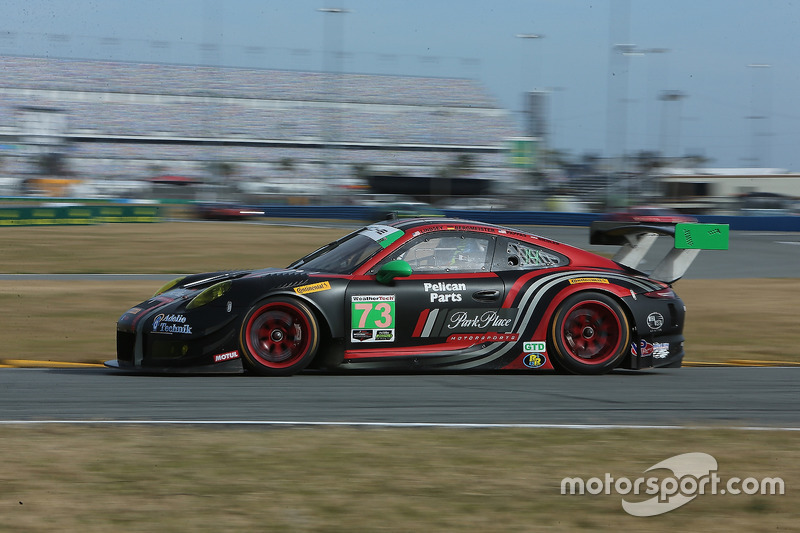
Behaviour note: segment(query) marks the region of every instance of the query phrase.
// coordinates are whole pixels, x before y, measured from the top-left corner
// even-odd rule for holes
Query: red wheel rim
[[[598,301],[586,301],[573,306],[567,313],[563,324],[561,341],[564,347],[571,358],[582,363],[594,365],[601,364],[612,358],[618,351],[621,340],[621,323],[617,314],[607,305]]]
[[[246,341],[248,350],[255,360],[266,367],[275,368],[283,368],[291,366],[303,358],[309,349],[310,339],[308,333],[311,327],[307,317],[293,306],[281,303],[269,303],[257,310],[249,319],[246,328]]]

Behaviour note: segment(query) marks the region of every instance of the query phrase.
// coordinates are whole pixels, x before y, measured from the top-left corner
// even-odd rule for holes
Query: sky
[[[478,80],[495,100],[520,120],[524,91],[548,92],[549,146],[577,158],[586,154],[608,156],[649,150],[672,156],[691,154],[706,157],[708,167],[772,167],[800,172],[800,0],[381,0],[5,0],[0,8],[0,54],[306,70],[335,70],[364,73],[472,78]],[[335,14],[320,9],[343,9]]]

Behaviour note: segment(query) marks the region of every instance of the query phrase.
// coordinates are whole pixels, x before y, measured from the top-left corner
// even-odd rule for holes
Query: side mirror
[[[383,265],[376,275],[376,280],[382,284],[390,284],[394,278],[401,277],[409,277],[412,273],[412,268],[406,261],[400,260],[394,260]]]

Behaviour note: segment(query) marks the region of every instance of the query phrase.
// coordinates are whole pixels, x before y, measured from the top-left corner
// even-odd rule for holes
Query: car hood
[[[249,279],[260,278],[267,278],[279,285],[283,283],[291,284],[299,280],[308,279],[308,273],[302,270],[279,268],[264,268],[266,269],[248,270],[224,271],[195,274],[186,277],[174,288],[190,289],[202,289],[223,281],[245,278]]]

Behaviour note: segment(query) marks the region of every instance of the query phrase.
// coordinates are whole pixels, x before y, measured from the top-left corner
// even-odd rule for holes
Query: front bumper
[[[243,367],[238,346],[238,335],[239,313],[226,303],[219,305],[212,304],[189,311],[185,309],[187,299],[173,296],[160,296],[142,303],[122,315],[117,324],[117,360],[105,363],[111,368],[141,372],[170,373],[193,372],[243,372]]]

